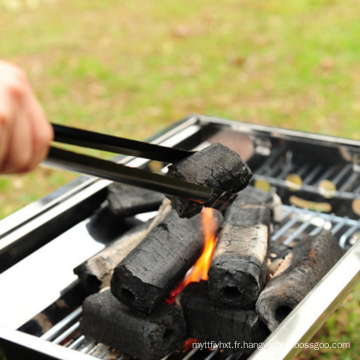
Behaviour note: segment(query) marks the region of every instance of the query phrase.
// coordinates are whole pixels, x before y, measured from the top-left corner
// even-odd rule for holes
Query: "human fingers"
[[[12,95],[7,82],[1,77],[1,68],[0,70],[0,172],[1,174],[5,162],[9,152],[9,145],[11,136],[12,126],[14,120],[16,116],[16,108],[17,106]]]
[[[30,171],[34,169],[39,163],[45,159],[48,153],[50,143],[53,139],[54,135],[52,126],[48,121],[44,112],[31,89],[29,87],[29,93],[26,99],[26,107],[27,113],[29,117],[29,123],[31,128],[32,138],[32,156],[31,161],[26,171]]]
[[[9,116],[4,111],[8,108],[5,104],[5,99],[0,95],[0,172],[1,174],[1,169],[8,150],[9,130],[9,125],[7,120]]]
[[[7,149],[7,154],[4,160],[1,172],[4,174],[9,174],[22,173],[28,171],[29,165],[31,164],[33,149],[31,129],[27,115],[23,108],[19,105],[10,125],[9,137]]]
[[[22,70],[10,64],[0,60],[0,173],[19,173],[29,171],[38,165],[46,156],[50,142],[53,136],[51,125],[47,121],[45,115],[35,97],[25,74]]]

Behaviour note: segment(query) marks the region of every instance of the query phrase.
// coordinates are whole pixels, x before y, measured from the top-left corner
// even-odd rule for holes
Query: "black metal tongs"
[[[53,147],[51,147],[48,156],[44,163],[46,165],[114,181],[128,184],[159,192],[169,196],[177,196],[220,210],[224,210],[233,202],[237,195],[230,192],[198,185],[136,168],[133,168],[113,162]],[[54,142],[63,143],[101,150],[170,163],[179,161],[196,152],[181,150],[148,143],[131,140],[55,124],[52,124],[55,136]]]

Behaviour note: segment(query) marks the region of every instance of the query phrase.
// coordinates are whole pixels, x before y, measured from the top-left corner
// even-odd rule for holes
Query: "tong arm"
[[[192,151],[181,150],[143,142],[117,137],[89,131],[55,124],[52,124],[55,136],[54,141],[56,142],[69,144],[111,152],[165,162],[170,163],[176,162],[183,159],[188,156],[195,153]]]
[[[43,163],[49,166],[86,174],[109,180],[120,182],[144,188],[162,193],[169,196],[177,196],[200,203],[207,207],[211,207],[221,211],[226,209],[236,198],[237,194],[194,184],[184,181],[153,173],[141,169],[128,167],[120,164],[69,151],[51,147],[47,158]]]

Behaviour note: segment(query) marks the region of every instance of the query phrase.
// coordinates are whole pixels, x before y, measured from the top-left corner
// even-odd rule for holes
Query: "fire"
[[[208,280],[208,272],[216,245],[217,240],[216,233],[217,228],[215,223],[213,214],[214,210],[211,208],[204,208],[201,214],[205,240],[204,245],[204,249],[202,254],[193,267],[188,275],[185,279],[183,286],[183,288],[187,285],[192,282],[198,282],[201,280]]]
[[[213,214],[214,210],[211,208],[204,208],[201,213],[202,223],[204,231],[204,246],[203,251],[200,257],[195,264],[189,271],[187,275],[170,293],[169,297],[165,300],[169,304],[174,303],[178,294],[185,288],[185,286],[192,282],[198,282],[201,280],[208,280],[208,272],[211,262],[212,257],[216,246],[217,240],[216,234],[217,228],[214,218]]]

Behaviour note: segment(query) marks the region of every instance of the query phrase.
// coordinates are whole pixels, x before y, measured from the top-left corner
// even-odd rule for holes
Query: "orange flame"
[[[203,232],[204,230],[204,246],[203,251],[200,257],[195,264],[189,271],[187,275],[170,293],[168,298],[165,300],[168,304],[172,304],[176,301],[176,297],[185,287],[185,286],[192,282],[198,282],[201,280],[208,280],[208,272],[211,262],[214,251],[216,246],[217,240],[216,234],[217,230],[216,222],[213,214],[214,210],[211,208],[204,208],[201,213]]]
[[[213,214],[214,210],[211,208],[204,208],[201,214],[204,233],[204,249],[202,254],[193,267],[191,271],[184,281],[183,288],[187,285],[192,282],[198,282],[201,280],[208,280],[208,272],[217,241],[216,233],[217,229]]]

